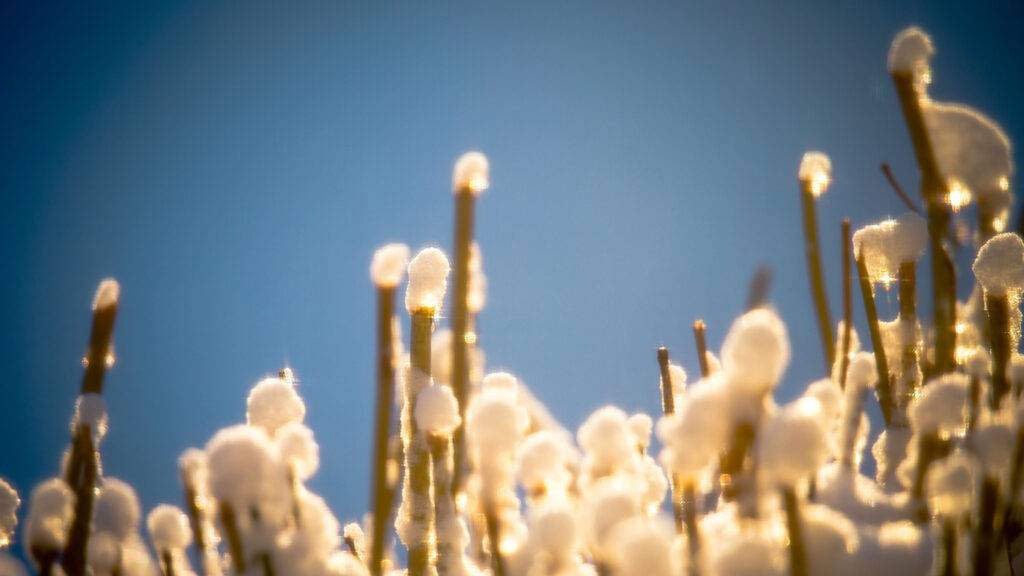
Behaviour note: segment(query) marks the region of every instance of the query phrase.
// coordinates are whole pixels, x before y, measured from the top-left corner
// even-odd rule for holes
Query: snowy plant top
[[[674,398],[678,398],[685,390],[688,376],[685,370],[679,365],[670,362],[668,371],[671,387],[671,392]],[[660,385],[664,386],[666,384],[662,381]]]
[[[627,414],[615,406],[605,406],[592,413],[579,428],[577,436],[579,444],[593,466],[600,470],[616,469],[629,461],[637,452],[636,438],[629,425]]]
[[[699,474],[726,445],[731,429],[728,413],[729,409],[729,398],[720,377],[713,376],[709,379],[702,380],[690,387],[682,397],[674,415],[660,419],[657,428],[658,437],[665,444],[659,458],[666,468],[690,481],[695,480]]]
[[[974,500],[976,469],[974,462],[966,455],[962,453],[956,453],[949,457],[934,463],[929,467],[926,479],[928,506],[932,513],[946,519],[958,519],[964,516],[971,508]]]
[[[404,277],[409,258],[409,248],[403,243],[392,243],[377,249],[373,256],[370,267],[370,273],[373,283],[379,288],[394,288],[399,285]]]
[[[515,450],[528,425],[529,418],[527,413],[517,405],[515,395],[503,389],[488,389],[484,388],[470,403],[467,412],[467,433],[470,442],[476,449],[480,456],[489,458],[501,453],[510,453]]]
[[[839,387],[837,383],[830,378],[826,378],[815,382],[808,386],[803,396],[817,400],[820,405],[823,419],[830,421],[840,416],[843,408],[843,392]]]
[[[919,215],[909,211],[896,220],[888,219],[878,224],[865,226],[853,234],[853,243],[856,257],[863,257],[869,276],[873,282],[891,283],[896,278],[901,263],[915,262],[923,256],[928,240],[927,222]]]
[[[934,51],[930,37],[919,27],[913,26],[900,31],[892,42],[888,56],[888,69],[890,73],[910,73],[918,76],[928,71],[928,63]]]
[[[451,389],[443,384],[433,383],[420,391],[416,397],[414,418],[419,429],[429,436],[449,437],[461,422],[458,403]]]
[[[831,176],[832,168],[830,159],[825,153],[814,151],[804,153],[799,168],[798,177],[801,182],[809,183],[811,191],[814,196],[819,196],[826,191],[831,181]]]
[[[462,155],[455,164],[453,175],[453,189],[454,193],[467,192],[478,194],[489,188],[489,162],[485,155],[479,152],[469,152]]]
[[[108,421],[106,405],[102,395],[94,393],[81,394],[76,401],[75,413],[71,422],[71,431],[74,435],[81,425],[88,425],[93,438],[94,444],[98,444],[106,434],[108,427]]]
[[[195,448],[188,448],[179,456],[178,463],[178,467],[182,477],[185,481],[194,483],[199,482],[205,483],[205,478],[207,462],[206,454],[202,450]],[[194,489],[199,486],[193,486]]]
[[[976,257],[972,268],[975,276],[987,293],[994,296],[1004,296],[1011,292],[1019,292],[1024,286],[1024,243],[1019,236],[1014,233],[1003,233],[990,238],[980,249]]]
[[[296,422],[291,422],[278,429],[274,437],[274,441],[285,464],[289,466],[292,472],[298,480],[307,480],[315,474],[319,467],[320,460],[319,455],[319,447],[315,440],[312,430],[303,424]]]
[[[436,248],[426,248],[418,253],[408,265],[408,281],[405,301],[407,310],[410,314],[422,309],[439,310],[443,302],[447,285],[447,279],[450,269],[448,258],[442,251]]]
[[[651,417],[644,413],[638,413],[629,416],[627,423],[635,438],[637,444],[646,451],[650,443],[653,426],[653,421]]]
[[[921,106],[939,169],[951,189],[951,195],[957,187],[966,188],[968,193],[996,204],[997,208],[1008,207],[1013,200],[1009,190],[1009,180],[1014,171],[1010,141],[999,126],[981,113],[966,106],[945,104],[928,101]]]
[[[950,373],[931,380],[922,389],[920,394],[910,407],[908,414],[912,428],[917,433],[944,436],[962,435],[965,427],[968,409],[967,398],[968,400],[969,379],[966,375],[958,373]]]
[[[484,390],[503,390],[515,395],[518,393],[519,384],[517,378],[509,372],[493,372],[486,375],[483,379],[481,385]]]
[[[634,517],[620,523],[613,528],[608,539],[610,543],[610,562],[616,576],[673,576],[680,573],[673,547],[673,539],[674,533],[671,525],[660,521],[654,521],[641,517]]]
[[[260,512],[265,513],[268,507],[275,510],[289,495],[284,467],[277,449],[268,436],[260,430],[244,425],[237,425],[219,431],[206,445],[209,491],[214,498],[232,504],[237,511],[248,510],[254,506],[260,506]]]
[[[113,279],[105,279],[100,284],[95,294],[92,307],[94,311],[113,306],[118,304],[120,288],[118,282]]]
[[[878,378],[875,355],[873,353],[859,352],[853,356],[850,362],[847,374],[847,384],[867,388],[874,387],[877,382]]]
[[[971,443],[986,476],[993,478],[1002,478],[1010,466],[1015,443],[1016,431],[1008,422],[996,421],[984,421],[974,430]]]
[[[27,536],[25,542],[27,551],[36,546],[49,550],[59,550],[63,547],[72,518],[75,499],[73,492],[62,479],[53,478],[35,486],[30,496],[28,515],[24,532]]]
[[[553,502],[546,502],[544,506],[532,509],[530,519],[530,536],[541,547],[557,557],[573,553],[577,546],[579,537],[576,512],[564,499],[559,499]]]
[[[767,308],[759,308],[746,313],[734,322],[722,346],[722,366],[727,373],[744,383],[762,385],[768,388],[774,387],[781,378],[790,360],[790,345],[786,327],[775,311]]]
[[[96,530],[109,532],[123,542],[137,532],[141,517],[141,507],[135,491],[131,486],[120,480],[108,477],[104,479],[94,505],[94,525]]]
[[[569,482],[569,474],[566,464],[568,458],[566,442],[562,437],[554,432],[545,430],[529,435],[518,448],[516,455],[516,470],[522,484],[528,491],[540,488],[547,488],[553,485],[567,486]]]
[[[188,518],[178,507],[165,504],[159,504],[147,515],[147,526],[153,546],[160,553],[167,551],[182,551],[191,544],[192,534]]]
[[[305,415],[305,405],[302,399],[295,390],[294,385],[279,377],[268,377],[257,383],[250,392],[247,401],[247,421],[249,425],[261,429],[271,436],[281,427],[290,422],[302,422]]]
[[[0,550],[11,540],[18,522],[16,512],[21,503],[18,494],[8,482],[0,477]]]
[[[800,482],[814,475],[831,453],[827,431],[822,425],[821,406],[816,399],[804,397],[782,408],[765,423],[758,437],[758,463],[767,478],[782,486],[793,488]]]

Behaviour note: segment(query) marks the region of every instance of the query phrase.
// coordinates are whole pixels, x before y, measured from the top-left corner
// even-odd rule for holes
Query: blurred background
[[[1024,137],[1022,42],[1023,7],[1015,2],[607,2],[589,1],[511,3],[269,2],[104,3],[6,2],[0,9],[0,248],[5,276],[0,288],[0,471],[26,498],[33,484],[57,473],[82,372],[93,293],[101,278],[117,277],[123,290],[115,334],[117,362],[104,385],[112,427],[103,445],[105,473],[134,484],[146,510],[160,502],[181,503],[175,460],[186,447],[202,447],[218,428],[245,420],[245,398],[252,383],[288,364],[295,370],[321,450],[322,468],[311,483],[342,520],[358,518],[367,508],[373,372],[374,296],[367,269],[374,249],[385,242],[451,247],[451,167],[460,153],[477,148],[490,156],[492,188],[478,202],[477,232],[491,291],[479,328],[489,367],[513,371],[571,430],[602,404],[655,414],[660,411],[655,348],[665,344],[693,377],[698,371],[690,323],[703,317],[714,350],[744,305],[750,276],[761,263],[774,269],[773,300],[789,327],[794,359],[776,396],[788,400],[825,373],[806,277],[796,172],[805,150],[823,149],[834,161],[834,184],[818,203],[833,317],[841,311],[839,220],[848,215],[855,228],[905,211],[878,168],[885,161],[916,200],[918,172],[885,61],[891,38],[906,25],[924,26],[936,42],[932,91],[936,100],[966,102],[997,120],[1012,138]],[[894,314],[895,291],[879,296],[884,315]],[[857,291],[854,316],[865,325]]]

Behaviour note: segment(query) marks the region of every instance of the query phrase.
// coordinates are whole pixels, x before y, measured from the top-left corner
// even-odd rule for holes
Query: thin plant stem
[[[490,548],[491,560],[494,576],[506,576],[506,572],[503,558],[501,553],[500,546],[501,532],[500,523],[493,503],[486,503],[486,508],[485,517]]]
[[[839,458],[841,467],[845,470],[850,471],[855,471],[855,461],[854,454],[858,435],[857,431],[860,426],[863,412],[865,407],[867,390],[861,386],[852,391],[847,391],[848,402],[852,405],[850,409],[850,420],[843,425],[846,426],[851,426],[853,430],[845,429],[843,436],[844,441],[840,449],[841,450]],[[852,398],[850,396],[851,392],[857,392]]]
[[[701,539],[697,519],[697,498],[695,485],[693,481],[688,481],[682,484],[683,497],[682,498],[684,517],[690,560],[689,564],[690,568],[690,576],[699,576],[699,556],[701,545]]]
[[[460,417],[465,421],[468,399],[469,363],[469,349],[467,338],[470,328],[470,317],[468,297],[469,283],[469,263],[474,230],[475,192],[469,188],[456,191],[454,195],[455,208],[452,302],[451,373],[451,387],[459,407]],[[453,438],[454,461],[453,494],[462,494],[467,463],[464,428],[460,425],[456,429]]]
[[[61,563],[65,573],[69,576],[82,576],[86,569],[86,557],[98,472],[97,453],[93,444],[90,426],[82,423],[78,428],[74,444],[79,445],[81,450],[82,473],[78,484],[72,485],[76,498],[74,509],[74,517],[68,532],[67,543],[61,557]]]
[[[239,532],[234,510],[230,503],[223,501],[219,503],[219,515],[225,538],[228,544],[228,548],[236,574],[240,574],[244,573],[246,569],[246,565],[241,537]]]
[[[863,255],[859,255],[855,259],[857,266],[861,291],[871,339],[874,352],[878,379],[876,386],[876,392],[886,426],[893,427],[895,423],[895,404],[892,393],[892,386],[887,361],[880,331],[878,315],[875,305],[873,289],[867,270]]]
[[[804,246],[808,269],[808,273],[822,345],[826,371],[831,371],[835,357],[835,349],[832,334],[831,320],[821,262],[815,199],[811,180],[805,179],[800,181],[804,232]]]
[[[943,244],[948,232],[950,213],[943,200],[947,192],[947,186],[940,173],[923,115],[913,73],[895,71],[892,75],[905,120],[909,130],[921,176],[921,192],[926,204],[933,276],[933,294],[935,333],[935,357],[931,375],[939,375],[955,370],[956,334],[955,330],[956,294],[955,270],[952,259]]]
[[[924,485],[928,467],[935,461],[947,456],[952,448],[949,440],[942,440],[936,433],[921,434],[919,442],[917,466],[914,475],[910,493],[912,504],[918,508],[914,512],[914,520],[919,523],[924,523],[928,521],[928,514],[924,502]]]
[[[452,440],[446,436],[432,436],[427,440],[430,447],[434,487],[434,521],[437,533],[436,544],[437,549],[436,562],[436,571],[439,576],[447,576],[457,573],[457,563],[462,552],[456,548],[450,537],[457,528],[458,516],[452,491],[453,459]]]
[[[53,573],[53,568],[61,554],[57,549],[43,548],[37,546],[33,546],[30,551],[32,557],[39,569],[40,576],[51,576]]]
[[[204,560],[207,554],[207,545],[203,523],[201,507],[199,503],[197,491],[191,479],[186,477],[183,469],[181,472],[181,478],[187,512],[199,561],[199,574],[205,574],[206,566]]]
[[[431,498],[432,486],[430,456],[425,436],[418,427],[413,416],[419,392],[428,384],[431,367],[431,337],[435,311],[431,308],[422,308],[412,312],[410,356],[412,370],[407,379],[405,393],[407,416],[410,428],[410,438],[405,450],[406,472],[409,476],[410,520],[414,527],[425,528],[423,534],[429,534],[432,529],[433,509]],[[430,539],[425,537],[407,543],[409,576],[424,576],[428,572],[431,555]]]
[[[101,395],[115,319],[119,305],[115,302],[98,308],[94,311],[88,351],[84,361],[85,367],[81,390],[82,394],[93,393]]]
[[[164,550],[161,555],[161,563],[163,568],[163,572],[164,576],[175,576],[173,561],[173,557],[170,550]]]
[[[710,374],[710,367],[707,355],[706,332],[706,326],[703,320],[697,319],[693,325],[693,330],[700,369],[702,378],[707,378]]]
[[[900,321],[904,329],[904,336],[916,323],[916,266],[914,261],[901,263],[898,271],[899,287],[899,297]],[[908,381],[908,375],[915,375],[918,364],[918,347],[915,341],[905,343],[902,360],[902,381]],[[898,390],[903,396],[899,404],[902,406],[913,397],[920,383],[915,381],[909,381],[909,388]]]
[[[923,216],[920,208],[916,206],[906,194],[893,175],[889,166],[887,163],[882,163],[881,168],[893,190],[895,191],[898,196],[911,211]]]
[[[735,501],[740,499],[747,490],[755,488],[749,478],[744,477],[744,464],[755,439],[756,429],[753,423],[741,422],[734,427],[729,446],[720,459],[720,469],[721,473],[720,480],[722,484],[722,495],[728,501]]]
[[[789,539],[790,576],[807,576],[809,572],[807,562],[806,548],[802,533],[798,500],[793,487],[784,487],[782,491],[786,518],[786,522]]]
[[[748,291],[748,297],[746,307],[747,311],[766,306],[768,302],[769,298],[773,274],[770,267],[763,265],[757,268],[751,281]]]
[[[957,576],[957,544],[956,525],[953,520],[943,520],[941,527],[941,532],[940,545],[937,575],[942,576]]]
[[[841,343],[839,373],[839,385],[841,390],[845,390],[849,361],[852,333],[852,306],[851,267],[850,257],[852,242],[850,222],[849,218],[844,218],[841,223],[843,282],[843,313],[844,323]]]
[[[986,476],[982,482],[974,537],[972,541],[972,576],[990,576],[993,570],[994,535],[996,531],[997,512],[999,508],[1000,485],[997,479]]]
[[[388,445],[391,434],[392,413],[394,402],[393,396],[395,388],[393,332],[394,289],[390,287],[380,287],[377,291],[377,359],[376,376],[377,384],[374,427],[373,462],[370,499],[370,505],[373,515],[369,572],[373,576],[382,576],[383,572],[382,568],[387,530],[391,519],[393,493],[388,481]]]
[[[986,293],[985,298],[986,309],[989,320],[989,332],[992,354],[992,387],[991,406],[992,410],[998,410],[1003,397],[1010,392],[1010,384],[1007,377],[1006,368],[1012,352],[1009,315],[1010,313],[1009,298],[1005,295],[998,296]]]
[[[663,411],[666,417],[673,415],[675,411],[674,400],[674,385],[671,380],[669,353],[668,348],[660,347],[657,351],[657,358],[659,365],[661,377],[660,382]],[[684,522],[683,504],[680,499],[679,489],[680,485],[680,477],[673,473],[670,479],[671,496],[676,530],[676,534],[682,534]]]

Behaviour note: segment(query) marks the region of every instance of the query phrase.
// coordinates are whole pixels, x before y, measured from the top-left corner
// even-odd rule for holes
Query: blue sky
[[[660,407],[654,349],[665,344],[692,375],[697,372],[689,323],[704,317],[714,349],[743,305],[750,275],[762,263],[775,269],[773,299],[789,326],[795,356],[778,395],[789,399],[823,372],[802,253],[796,170],[803,151],[819,148],[832,156],[835,183],[819,204],[832,309],[839,313],[839,219],[849,215],[855,227],[903,212],[877,167],[888,161],[906,188],[917,188],[912,153],[884,61],[891,37],[905,25],[921,24],[936,40],[935,99],[966,102],[994,117],[1013,138],[1024,133],[1021,8],[1009,2],[761,2],[257,3],[6,4],[0,8],[0,191],[0,249],[7,274],[0,288],[0,399],[0,473],[22,491],[57,471],[81,374],[93,290],[103,277],[116,276],[124,290],[115,336],[118,363],[105,382],[112,428],[103,445],[105,472],[135,485],[146,508],[180,499],[175,463],[184,448],[203,445],[219,427],[244,421],[246,392],[256,380],[288,363],[297,371],[322,452],[322,469],[312,483],[342,520],[358,517],[366,508],[372,388],[373,296],[367,268],[374,248],[389,241],[449,247],[451,239],[450,167],[462,152],[479,148],[492,159],[492,188],[479,201],[478,234],[492,291],[479,329],[490,367],[514,371],[571,428],[606,402],[655,414]]]

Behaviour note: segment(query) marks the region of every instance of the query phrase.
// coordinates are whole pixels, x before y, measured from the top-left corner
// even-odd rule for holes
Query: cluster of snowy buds
[[[798,173],[805,218],[809,273],[826,362],[824,373],[795,400],[779,405],[774,396],[793,355],[786,324],[760,296],[733,324],[717,353],[706,349],[702,322],[695,325],[701,377],[688,386],[686,371],[658,350],[663,415],[629,414],[611,405],[596,410],[573,434],[558,423],[521,380],[508,372],[488,372],[475,325],[488,286],[473,233],[474,204],[490,182],[488,160],[475,151],[457,160],[453,176],[456,219],[452,258],[433,246],[412,256],[404,244],[385,245],[373,255],[369,273],[378,295],[376,405],[368,515],[343,527],[307,482],[319,468],[320,453],[291,369],[258,381],[247,398],[246,422],[222,429],[202,448],[187,449],[178,462],[184,497],[180,507],[161,503],[144,518],[151,546],[141,538],[142,513],[134,488],[103,473],[99,446],[109,426],[102,384],[113,357],[111,343],[120,287],[106,280],[97,292],[85,374],[60,475],[33,488],[21,536],[26,557],[41,575],[202,576],[668,576],[1008,574],[1024,569],[1024,502],[1024,357],[1018,354],[1024,269],[1024,241],[1004,230],[1012,203],[1009,141],[992,121],[965,106],[936,103],[927,94],[933,45],[923,32],[913,27],[895,37],[888,60],[917,155],[925,210],[911,213],[864,227],[844,240],[844,314],[834,333],[822,277],[815,206],[832,181],[832,161],[820,151],[805,154]],[[956,299],[958,238],[948,230],[954,214],[976,202],[974,290],[963,302]],[[25,567],[7,549],[15,539],[20,497],[0,479],[0,576],[27,574]],[[852,252],[864,304],[871,352],[853,329],[849,303]],[[931,253],[933,315],[917,309],[917,262]],[[877,285],[898,285],[899,313],[890,321],[879,319],[874,297]],[[394,300],[404,280],[410,339],[403,342]],[[873,396],[881,409],[885,427],[872,441],[868,406]],[[863,472],[868,444],[876,475]],[[444,317],[452,326],[434,331]]]

